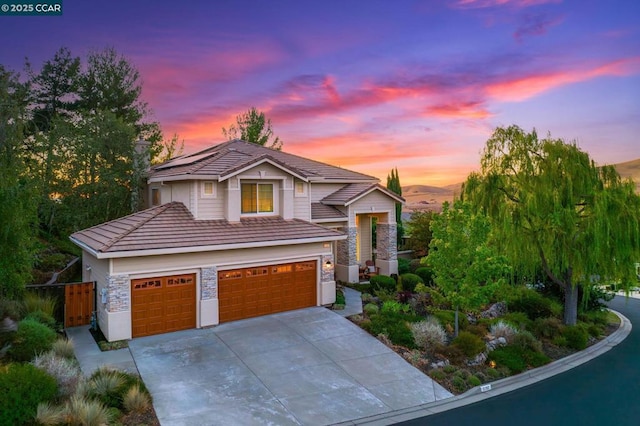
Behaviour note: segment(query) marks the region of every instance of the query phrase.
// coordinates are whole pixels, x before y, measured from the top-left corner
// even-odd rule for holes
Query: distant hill
[[[620,175],[624,178],[630,178],[634,180],[636,184],[636,188],[639,193],[640,191],[640,158],[638,159],[622,163],[614,164],[614,166]]]
[[[438,187],[426,185],[410,185],[402,187],[403,195],[406,201],[403,212],[411,212],[417,210],[427,210],[440,211],[442,207],[442,203],[446,201],[452,202],[455,196],[461,193],[462,182],[442,187]],[[623,178],[632,178],[636,183],[637,190],[640,194],[640,158],[638,159],[613,165]]]

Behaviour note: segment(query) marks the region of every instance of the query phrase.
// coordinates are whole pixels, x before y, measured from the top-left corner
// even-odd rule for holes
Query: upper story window
[[[159,188],[152,188],[151,191],[151,202],[152,206],[157,206],[161,204],[161,193]]]
[[[202,196],[205,197],[215,197],[215,183],[212,181],[205,181],[203,182],[202,183]]]
[[[295,184],[295,190],[294,192],[296,197],[302,197],[306,196],[306,185],[304,182],[300,181],[296,181]]]
[[[253,183],[241,183],[241,213],[245,214],[274,213],[273,187],[273,184]]]

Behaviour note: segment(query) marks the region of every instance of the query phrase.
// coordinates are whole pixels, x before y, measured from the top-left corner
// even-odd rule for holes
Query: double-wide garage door
[[[196,328],[196,274],[191,274],[178,275],[132,280],[132,337],[138,337],[194,328]]]
[[[300,262],[221,271],[218,275],[219,321],[224,322],[302,308],[316,306],[317,298],[317,261],[312,261]]]

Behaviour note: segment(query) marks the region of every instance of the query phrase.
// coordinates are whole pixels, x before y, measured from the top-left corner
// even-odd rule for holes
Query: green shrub
[[[409,271],[407,272],[415,273],[415,272],[419,267],[423,266],[421,262],[421,259],[412,259],[409,264]]]
[[[465,331],[469,332],[479,337],[484,338],[488,333],[488,331],[485,325],[481,324],[468,324],[470,325],[466,326]]]
[[[522,372],[528,367],[538,367],[547,363],[551,360],[544,354],[525,349],[519,346],[508,345],[496,349],[488,354],[488,359],[495,361],[498,366],[505,367],[515,374]]]
[[[542,343],[533,336],[533,334],[527,331],[520,331],[511,338],[511,345],[519,347],[525,350],[529,350],[535,352],[542,353]]]
[[[18,329],[14,337],[13,343],[7,354],[14,360],[22,362],[28,362],[38,354],[45,352],[51,349],[53,343],[56,339],[56,333],[50,328],[33,319],[24,319],[18,325]]]
[[[457,392],[461,393],[467,390],[468,388],[466,381],[462,378],[458,376],[454,376],[451,382],[453,387]]]
[[[414,292],[416,285],[421,284],[425,284],[421,277],[415,274],[411,273],[405,273],[400,276],[400,280],[402,285],[402,289],[406,291]]]
[[[558,335],[552,339],[552,343],[557,346],[566,347],[568,344],[566,337],[562,336],[563,335]]]
[[[35,417],[39,403],[52,401],[57,396],[57,386],[54,378],[30,364],[11,364],[6,367],[0,367],[0,425],[13,425],[30,424]]]
[[[395,290],[391,290],[379,289],[374,291],[375,295],[375,296],[380,302],[391,301],[397,301],[397,291]]]
[[[568,347],[577,350],[582,350],[586,348],[588,340],[588,333],[581,327],[577,325],[573,326],[566,326],[562,332],[562,336],[566,339]]]
[[[381,313],[408,313],[411,311],[411,307],[407,304],[401,303],[395,300],[387,300],[389,301],[384,301],[380,310]]]
[[[346,304],[344,293],[342,290],[337,290],[336,293],[336,299],[335,304],[344,305]]]
[[[375,336],[382,334],[386,335],[393,344],[407,347],[413,349],[416,347],[411,331],[408,324],[412,322],[416,322],[423,319],[416,315],[397,312],[382,312],[371,317],[371,321],[367,324],[364,323],[360,325],[370,333]]]
[[[482,384],[482,381],[477,377],[473,375],[471,375],[467,380],[468,384],[472,386],[473,387],[478,386]]]
[[[532,328],[533,322],[527,315],[526,313],[522,312],[510,312],[501,317],[501,320],[513,325],[516,329],[521,330],[528,330]]]
[[[435,380],[437,381],[442,380],[446,377],[446,376],[445,372],[441,369],[434,369],[429,372],[429,376]]]
[[[89,395],[99,401],[107,407],[122,407],[124,395],[127,389],[125,376],[123,372],[106,368],[102,368],[95,371],[90,378],[89,383]]]
[[[377,314],[379,312],[379,308],[377,304],[371,303],[367,303],[363,308],[364,313],[370,316]]]
[[[54,330],[58,327],[55,319],[50,315],[44,312],[40,311],[35,311],[26,315],[24,319],[32,319]]]
[[[452,374],[456,372],[458,369],[456,366],[452,365],[446,365],[443,369],[444,372],[448,374]]]
[[[564,327],[563,323],[559,318],[553,317],[549,317],[547,318],[537,318],[534,322],[532,328],[533,332],[538,336],[542,338],[553,339],[561,334]]]
[[[500,377],[501,375],[499,371],[495,369],[491,368],[486,370],[485,374],[491,378],[492,379],[496,379]]]
[[[370,278],[370,282],[371,290],[375,292],[377,290],[396,291],[397,283],[392,277],[384,275],[375,275]]]
[[[562,311],[562,306],[557,302],[543,296],[535,290],[524,287],[520,287],[512,293],[507,303],[509,311],[524,312],[528,318],[532,320],[559,315]]]
[[[452,341],[451,345],[459,348],[466,357],[470,358],[474,357],[480,353],[483,352],[486,346],[483,340],[478,336],[467,331],[461,331],[456,338]]]
[[[423,266],[415,270],[415,274],[419,276],[422,280],[425,285],[429,286],[433,284],[433,273],[432,269],[428,267]]]
[[[398,264],[398,274],[401,275],[410,272],[410,260],[402,258],[397,258]]]

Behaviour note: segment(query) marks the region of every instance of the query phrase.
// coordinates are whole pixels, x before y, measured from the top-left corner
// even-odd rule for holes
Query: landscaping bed
[[[367,286],[352,285],[362,293],[363,314],[350,317],[352,321],[387,345],[409,362],[454,394],[461,394],[474,387],[539,367],[582,350],[617,330],[620,319],[597,302],[582,307],[577,325],[567,326],[562,323],[562,306],[559,300],[542,294],[535,289],[524,286],[514,286],[498,301],[493,301],[476,312],[459,312],[459,333],[455,337],[454,326],[455,313],[433,286],[417,285],[414,291],[400,290],[401,286],[392,286],[374,282]]]

